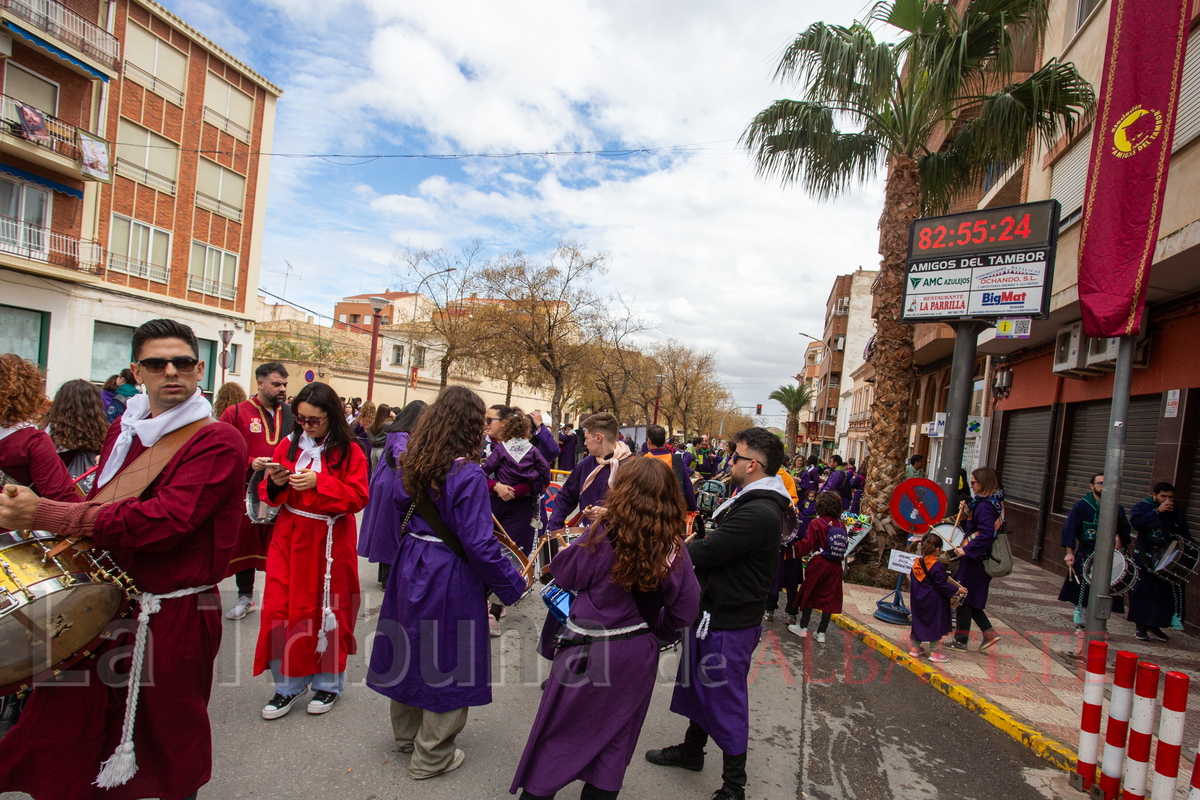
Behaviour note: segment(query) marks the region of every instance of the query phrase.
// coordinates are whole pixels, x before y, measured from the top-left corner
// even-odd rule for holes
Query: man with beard
[[[1104,473],[1097,472],[1092,475],[1089,492],[1073,506],[1063,526],[1061,544],[1065,550],[1064,561],[1071,573],[1064,580],[1058,599],[1075,605],[1074,616],[1076,635],[1083,636],[1085,627],[1085,613],[1089,601],[1090,587],[1082,570],[1086,561],[1094,552],[1099,522],[1100,503],[1104,480]],[[1130,527],[1124,508],[1118,505],[1117,533],[1119,540],[1116,546],[1118,550],[1128,548],[1131,542]],[[1125,613],[1124,596],[1113,597],[1112,613]]]
[[[288,372],[281,362],[271,362],[260,365],[255,371],[258,392],[246,401],[230,407],[221,415],[221,421],[234,426],[246,441],[248,452],[246,479],[248,487],[252,484],[254,501],[257,508],[258,486],[266,475],[265,471],[280,440],[290,434],[293,426],[291,411],[284,403],[287,393]],[[254,598],[255,570],[265,571],[268,550],[273,523],[256,523],[245,513],[240,516],[237,542],[227,572],[236,576],[238,599],[226,614],[226,619],[239,620],[255,607]]]

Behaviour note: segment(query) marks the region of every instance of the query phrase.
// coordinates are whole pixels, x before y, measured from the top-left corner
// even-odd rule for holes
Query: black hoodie
[[[720,515],[716,529],[687,544],[701,590],[700,611],[711,614],[709,630],[736,630],[760,625],[764,614],[766,597],[775,577],[784,530],[794,513],[788,498],[769,490],[754,490],[751,486],[741,498]]]

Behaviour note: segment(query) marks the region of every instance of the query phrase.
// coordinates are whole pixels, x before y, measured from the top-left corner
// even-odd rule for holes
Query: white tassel
[[[328,516],[311,513],[299,510],[285,504],[286,509],[297,516],[326,522],[327,532],[325,543],[325,570],[323,582],[323,601],[319,626],[316,653],[321,654],[326,652],[328,645],[327,631],[335,631],[339,626],[331,607],[331,584],[333,560],[332,550],[334,526],[337,520],[341,519],[344,515]]]
[[[338,627],[338,622],[335,615],[331,609],[325,609],[324,616],[323,631],[335,631]]]
[[[317,637],[318,639],[316,647],[316,653],[321,654],[325,653],[328,645],[326,632],[323,629],[318,632]]]
[[[697,629],[697,640],[705,640],[709,631],[709,627],[711,620],[711,616],[709,612],[705,611],[702,616],[701,621]]]
[[[133,743],[129,740],[118,747],[117,751],[104,762],[95,782],[96,786],[106,789],[114,788],[128,782],[136,773],[138,769],[135,756]]]

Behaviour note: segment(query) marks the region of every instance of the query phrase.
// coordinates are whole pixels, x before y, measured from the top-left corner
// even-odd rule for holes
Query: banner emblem
[[[1142,151],[1152,143],[1161,133],[1163,118],[1159,111],[1136,106],[1119,120],[1113,130],[1113,156],[1120,158],[1128,158]]]

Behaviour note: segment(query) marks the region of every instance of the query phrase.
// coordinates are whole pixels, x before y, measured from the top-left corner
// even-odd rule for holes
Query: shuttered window
[[[178,145],[169,140],[135,124],[124,118],[120,118],[118,126],[117,157],[122,160],[169,180],[172,184],[171,192],[176,175],[178,159]]]
[[[125,70],[125,76],[133,79],[178,105],[183,106],[188,59],[186,55],[144,28],[129,21],[126,30],[125,49],[126,63],[134,68]]]
[[[1091,135],[1083,135],[1071,147],[1053,166],[1051,182],[1051,198],[1059,200],[1061,206],[1060,219],[1066,221],[1083,206],[1086,181],[1091,148]]]
[[[216,119],[206,112],[206,119],[244,140],[248,140],[252,125],[254,102],[252,98],[210,71],[206,76],[205,103],[206,111],[216,115]]]
[[[1104,470],[1111,403],[1107,400],[1075,405],[1067,439],[1065,491],[1061,510],[1067,510],[1090,490],[1089,484],[1092,474]],[[1126,432],[1125,454],[1121,477],[1121,504],[1127,511],[1150,493],[1159,419],[1161,411],[1161,394],[1131,399]]]
[[[1196,535],[1195,531],[1200,531],[1200,446],[1196,451],[1197,455],[1193,459],[1193,464],[1186,516],[1191,531]],[[1200,445],[1200,435],[1198,435],[1196,444]]]
[[[49,115],[56,116],[58,112],[58,86],[8,60],[5,70],[4,94],[14,99],[31,106]]]
[[[999,469],[1001,484],[1007,498],[1016,501],[1036,505],[1040,502],[1041,483],[1044,470],[1048,439],[1052,434],[1049,428],[1051,410],[1047,407],[1014,411],[1005,415],[1004,457]]]
[[[1172,146],[1173,151],[1177,151],[1194,139],[1200,132],[1200,58],[1196,48],[1200,48],[1200,27],[1190,35],[1177,108],[1177,117]]]

